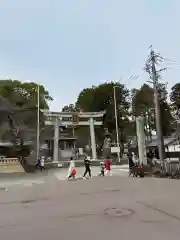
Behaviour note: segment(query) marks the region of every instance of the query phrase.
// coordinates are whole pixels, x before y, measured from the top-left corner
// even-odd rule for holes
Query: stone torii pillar
[[[53,158],[53,162],[56,163],[59,161],[59,119],[57,118],[55,119],[54,130],[54,143]]]
[[[94,120],[92,116],[89,120],[90,130],[91,141],[92,155],[93,160],[96,160],[97,159],[96,146],[95,133],[94,124]]]
[[[140,163],[147,164],[146,151],[145,139],[144,124],[144,118],[141,116],[140,116],[136,118],[136,123],[137,135],[138,147],[139,157]]]
[[[95,160],[97,159],[96,148],[95,131],[94,126],[99,126],[103,124],[102,120],[97,120],[98,118],[102,118],[104,114],[104,112],[85,112],[81,113],[73,112],[74,113],[66,112],[57,112],[43,111],[45,116],[47,117],[47,121],[44,123],[47,125],[53,125],[54,127],[54,144],[53,161],[54,163],[58,163],[59,159],[59,127],[64,126],[77,126],[75,125],[82,126],[89,126],[90,128],[91,145],[92,153],[92,159]],[[71,120],[65,120],[64,121],[65,117],[66,119],[71,118]],[[81,119],[85,121],[80,121]],[[84,119],[88,119],[89,120],[84,120]]]

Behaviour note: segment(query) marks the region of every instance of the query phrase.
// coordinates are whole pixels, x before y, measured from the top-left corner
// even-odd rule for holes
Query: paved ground
[[[179,180],[157,179],[150,178],[138,179],[129,178],[124,175],[118,174],[111,177],[95,177],[90,180],[77,180],[76,182],[60,181],[54,175],[49,173],[45,180],[45,184],[33,184],[31,188],[25,187],[11,187],[8,192],[0,191],[0,238],[4,240],[14,239],[15,240],[23,239],[30,240],[34,239],[45,240],[91,239],[120,239],[124,240],[135,239],[147,239],[170,240],[179,239],[180,233],[180,207],[179,209],[180,195]]]
[[[19,173],[11,174],[0,174],[0,189],[7,188],[9,189],[13,187],[31,187],[35,184],[43,184],[50,181],[54,178],[58,180],[66,180],[67,178],[67,174],[68,170],[64,168],[60,168],[58,169],[52,169],[41,173],[39,170],[34,174]],[[129,165],[125,165],[121,166],[113,166],[113,170],[112,171],[114,176],[127,176],[128,166]],[[84,172],[84,167],[78,167],[77,170],[77,177],[82,177]],[[99,173],[99,167],[93,166],[92,169],[92,176],[97,176]]]

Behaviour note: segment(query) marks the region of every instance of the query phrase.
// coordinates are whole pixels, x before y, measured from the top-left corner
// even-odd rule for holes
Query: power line
[[[127,82],[121,83],[125,86],[123,87],[127,87],[131,85],[133,81],[134,81],[139,77],[136,75],[132,75],[125,81]]]
[[[177,67],[180,68],[180,65],[177,61],[166,58],[163,57],[163,59],[166,63],[167,64],[168,62],[168,65],[172,66],[172,65]]]

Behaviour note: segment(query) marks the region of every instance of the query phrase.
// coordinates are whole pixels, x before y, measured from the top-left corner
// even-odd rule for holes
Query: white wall
[[[180,152],[180,145],[178,144],[176,145],[169,145],[168,148],[169,152]],[[167,149],[165,148],[166,153],[167,151]]]

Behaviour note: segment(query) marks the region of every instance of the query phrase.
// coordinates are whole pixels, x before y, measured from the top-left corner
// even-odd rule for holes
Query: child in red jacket
[[[111,168],[111,161],[109,157],[108,156],[105,162],[105,170],[106,168],[105,175],[107,176],[111,176],[112,175]]]

